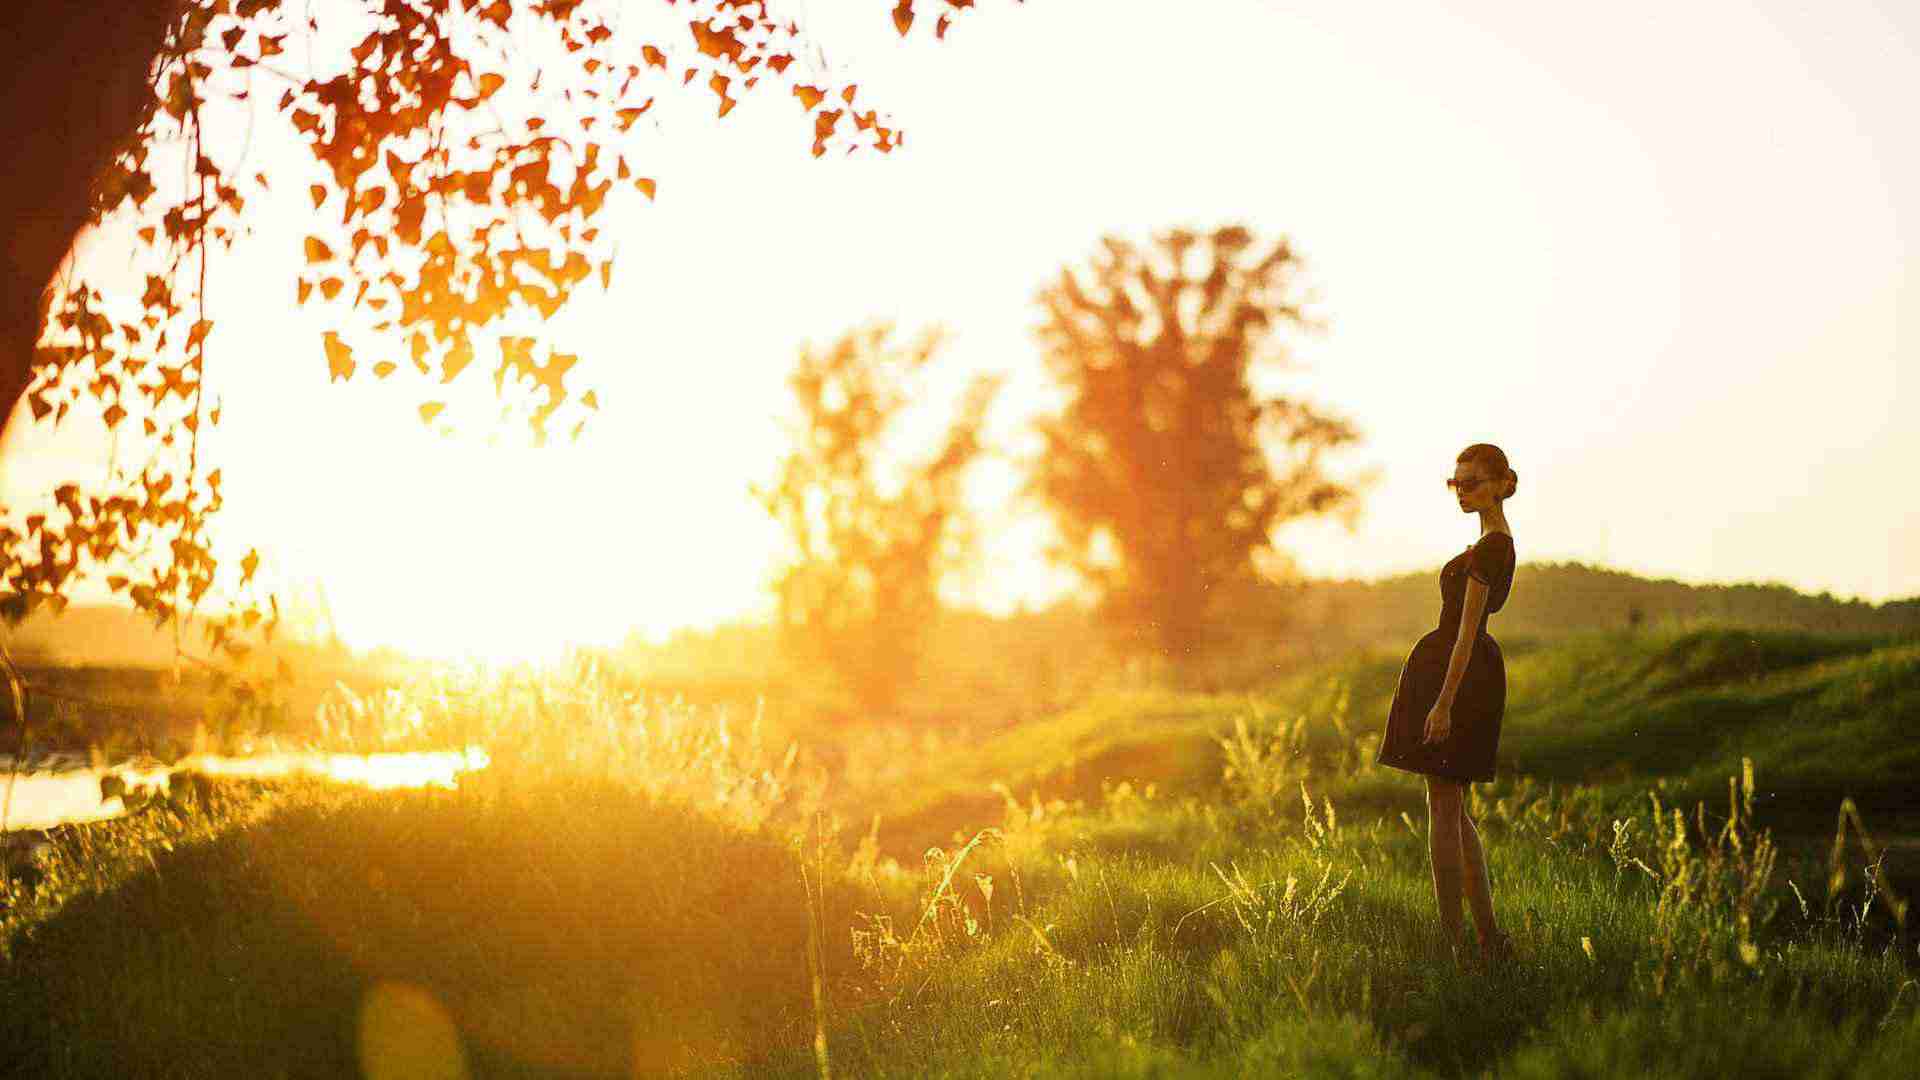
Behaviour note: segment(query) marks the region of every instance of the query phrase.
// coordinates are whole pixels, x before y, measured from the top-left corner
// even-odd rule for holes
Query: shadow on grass
[[[421,1047],[368,1042],[367,1032],[394,1029],[377,1010],[397,1006],[410,1017],[399,1029],[416,1030],[422,1013],[452,1033],[440,1046],[484,1076],[633,1076],[736,1059],[811,1037],[805,899],[796,857],[787,846],[618,789],[570,788],[491,799],[462,793],[412,792],[326,797],[285,807],[261,824],[153,855],[152,866],[105,892],[76,894],[56,915],[16,936],[0,976],[0,1053],[18,1076],[360,1075],[363,1053],[421,1053]],[[826,892],[827,963],[838,971],[852,967],[847,927],[854,907],[876,906],[842,882]]]

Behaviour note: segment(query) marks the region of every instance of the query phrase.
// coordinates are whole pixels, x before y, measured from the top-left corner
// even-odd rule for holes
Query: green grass
[[[859,1076],[1144,1075],[1244,1075],[1266,1069],[1322,1075],[1455,1075],[1524,1066],[1531,1075],[1618,1075],[1626,1062],[1661,1054],[1717,1017],[1713,1043],[1670,1058],[1666,1075],[1719,1075],[1711,1047],[1739,1047],[1730,1059],[1787,1066],[1813,1061],[1892,1076],[1913,1044],[1913,1000],[1900,960],[1884,949],[1858,946],[1832,926],[1789,925],[1777,909],[1755,931],[1760,955],[1750,964],[1739,958],[1737,934],[1707,911],[1687,910],[1667,936],[1683,944],[1660,993],[1652,987],[1662,926],[1651,886],[1572,842],[1483,814],[1500,912],[1527,960],[1500,977],[1456,973],[1441,954],[1421,840],[1400,827],[1344,823],[1315,835],[1300,816],[1244,806],[1213,818],[1196,845],[1175,856],[1106,844],[1117,822],[1181,831],[1209,818],[1198,799],[1162,805],[1133,796],[1037,823],[1008,821],[1007,838],[976,865],[994,877],[996,933],[952,938],[927,956],[908,956],[883,999],[835,1026],[831,1038],[836,1069]],[[813,1058],[798,1050],[737,1075],[812,1073]],[[1627,1018],[1596,1044],[1577,1038],[1585,1014]],[[1025,910],[1003,884],[1017,872],[1024,884]]]
[[[1370,766],[1369,748],[1401,657],[1365,656],[1300,674],[1253,695],[1113,694],[976,742],[876,743],[831,770],[718,719],[630,700],[592,671],[553,681],[409,687],[380,707],[414,720],[409,739],[488,743],[498,764],[452,793],[237,787],[112,823],[56,830],[37,883],[10,881],[0,922],[0,1073],[28,1076],[425,1075],[452,1063],[471,1075],[816,1075],[824,1059],[839,1076],[1536,1076],[1903,1075],[1920,1046],[1920,955],[1899,934],[1883,884],[1913,894],[1896,859],[1891,879],[1866,878],[1857,845],[1836,866],[1805,850],[1773,857],[1759,830],[1770,823],[1832,822],[1840,798],[1853,796],[1877,831],[1903,806],[1920,647],[1913,642],[1718,629],[1585,637],[1509,649],[1510,702],[1500,782],[1473,790],[1500,918],[1524,957],[1511,971],[1464,974],[1444,954],[1433,907],[1418,779]],[[1751,814],[1726,795],[1745,758],[1756,764]],[[810,918],[822,976],[817,1004],[809,961]],[[837,835],[815,811],[852,823]]]
[[[1724,799],[1726,779],[1750,756],[1762,775],[1760,820],[1783,830],[1831,829],[1841,798],[1851,796],[1868,815],[1904,828],[1920,827],[1920,799],[1909,779],[1920,774],[1920,640],[1711,627],[1589,633],[1553,642],[1521,641],[1507,649],[1508,695],[1498,771],[1558,782],[1612,785],[1624,805],[1655,779],[1666,779],[1673,798]],[[1256,692],[1211,695],[1153,691],[1103,694],[1052,717],[1011,728],[954,752],[926,758],[917,772],[889,773],[878,790],[856,789],[849,804],[861,819],[880,812],[883,845],[903,858],[973,822],[996,816],[1002,797],[991,786],[1001,782],[1016,795],[1096,799],[1104,785],[1153,783],[1168,792],[1210,790],[1227,764],[1219,741],[1241,716],[1257,729],[1303,715],[1329,718],[1343,689],[1348,699],[1340,722],[1306,725],[1293,752],[1314,769],[1380,733],[1404,655],[1369,653],[1295,674]],[[1387,773],[1350,794],[1370,813],[1421,809],[1417,780]]]
[[[378,795],[304,788],[267,799],[250,821],[179,835],[150,861],[131,860],[104,882],[75,880],[64,904],[12,929],[0,996],[0,1043],[21,1075],[350,1075],[357,1066],[361,1028],[379,987],[406,987],[430,1002],[464,1034],[468,1064],[489,1075],[626,1074],[637,1056],[656,1064],[722,1060],[762,1052],[811,1024],[805,955],[807,913],[797,853],[775,836],[743,831],[696,812],[607,785],[567,785],[501,793],[420,791]],[[826,894],[826,916],[844,927],[856,896],[840,883]],[[827,962],[845,967],[850,945],[844,934],[828,942]]]

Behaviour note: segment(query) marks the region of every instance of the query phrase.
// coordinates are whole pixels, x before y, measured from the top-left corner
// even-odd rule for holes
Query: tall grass
[[[444,671],[368,694],[340,685],[320,706],[319,726],[330,749],[368,751],[479,744],[493,763],[454,789],[371,793],[307,782],[177,784],[120,821],[55,829],[0,891],[0,1059],[21,1076],[350,1074],[372,1067],[366,1054],[395,1052],[387,1035],[417,1025],[382,1017],[441,1017],[466,1069],[489,1075],[626,1075],[683,1072],[762,1055],[825,1025],[828,988],[807,976],[852,968],[851,911],[859,891],[838,851],[822,846],[807,864],[798,828],[819,806],[823,781],[792,741],[776,742],[762,720],[637,695],[590,661],[566,670]]]
[[[592,654],[576,654],[564,663],[548,666],[497,667],[448,665],[415,672],[405,681],[363,695],[341,683],[317,705],[316,729],[327,746],[364,751],[472,745],[484,748],[495,766],[474,782],[479,789],[596,780],[699,810],[751,831],[777,819],[794,830],[822,807],[826,770],[804,757],[800,742],[775,730],[762,703],[744,718],[727,706],[699,707],[644,691]]]
[[[1340,800],[1387,783],[1347,721],[1348,695],[1330,684],[1319,708],[1279,715],[1248,708],[1216,736],[1224,765],[1217,798],[1168,797],[1126,784],[1107,785],[1098,800],[1018,801],[1003,787],[1003,820],[951,856],[931,851],[918,920],[906,935],[868,917],[858,958],[880,992],[836,1028],[837,1066],[864,1075],[1243,1075],[1256,1068],[1338,1075],[1455,1075],[1492,1067],[1525,1075],[1604,1075],[1631,1067],[1656,1075],[1721,1075],[1716,1061],[1746,1061],[1762,1071],[1808,1065],[1815,1075],[1896,1075],[1920,1032],[1904,906],[1850,803],[1840,823],[1869,853],[1860,889],[1848,889],[1850,846],[1835,845],[1819,909],[1800,880],[1784,879],[1772,831],[1755,823],[1757,781],[1751,759],[1727,783],[1726,813],[1668,805],[1662,781],[1641,790],[1641,812],[1620,815],[1615,790],[1514,779],[1473,789],[1471,808],[1489,841],[1498,911],[1523,952],[1519,966],[1489,975],[1459,974],[1445,959],[1431,907],[1423,826],[1409,817],[1343,815]],[[1017,894],[986,885],[1010,877],[1024,884]],[[970,872],[980,887],[955,887]]]
[[[372,694],[342,686],[322,702],[324,736],[340,749],[484,746],[494,765],[454,790],[375,794],[304,785],[185,788],[121,822],[55,831],[38,884],[9,883],[0,974],[0,1056],[33,1075],[354,1074],[385,1055],[417,1054],[480,1075],[1082,1075],[1717,1075],[1716,1063],[1813,1075],[1894,1075],[1920,1043],[1920,993],[1905,904],[1858,806],[1843,803],[1832,848],[1810,857],[1783,849],[1759,818],[1768,773],[1750,758],[1726,783],[1725,810],[1662,778],[1627,787],[1505,776],[1469,798],[1488,850],[1498,915],[1522,952],[1517,966],[1482,974],[1454,970],[1437,927],[1414,779],[1372,766],[1369,668],[1344,665],[1256,697],[1139,692],[1101,699],[1029,732],[912,743],[925,758],[875,781],[844,774],[903,751],[897,740],[816,756],[764,710],[697,709],[640,692],[621,672],[585,658],[561,669],[429,673]],[[893,785],[941,774],[954,781],[932,797]],[[888,844],[883,817],[918,819]]]

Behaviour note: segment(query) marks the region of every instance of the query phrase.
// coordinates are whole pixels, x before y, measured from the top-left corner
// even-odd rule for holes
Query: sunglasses
[[[1490,478],[1484,477],[1480,477],[1464,481],[1454,478],[1448,478],[1446,484],[1450,488],[1463,493],[1477,487]]]

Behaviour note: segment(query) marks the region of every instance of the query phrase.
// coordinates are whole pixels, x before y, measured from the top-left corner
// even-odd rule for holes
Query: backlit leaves
[[[965,10],[976,7],[975,0],[898,0],[890,13],[894,27],[900,36],[906,37],[916,23],[916,11],[939,10],[934,31],[936,39],[944,39],[955,17]]]
[[[514,336],[501,339],[501,361],[493,374],[496,393],[505,394],[509,386],[525,387],[544,397],[533,409],[529,421],[537,443],[544,443],[547,437],[547,424],[566,399],[565,377],[579,360],[575,355],[549,351],[546,360],[535,359],[536,340],[530,337]]]
[[[618,119],[618,129],[623,132],[627,131],[638,118],[646,113],[653,103],[654,99],[650,98],[641,106],[618,109],[615,114]]]
[[[329,381],[350,379],[356,369],[351,348],[342,342],[336,331],[326,331],[322,337],[329,371]]]
[[[736,28],[730,24],[722,24],[717,29],[708,25],[705,19],[695,19],[688,25],[698,51],[710,57],[724,57],[738,63],[746,47],[736,35]]]
[[[567,378],[577,359],[513,332],[557,314],[583,280],[610,281],[613,241],[594,225],[618,191],[653,199],[657,180],[629,139],[663,87],[696,81],[724,117],[761,82],[787,81],[804,49],[798,26],[777,23],[758,0],[682,0],[671,7],[688,31],[641,42],[575,0],[348,0],[308,8],[279,0],[184,0],[152,75],[153,107],[91,190],[95,223],[116,212],[134,214],[144,288],[137,297],[74,280],[57,291],[26,399],[33,417],[57,424],[83,402],[111,429],[145,441],[146,465],[61,506],[24,533],[0,524],[0,607],[8,616],[60,601],[83,567],[112,565],[114,588],[162,623],[200,605],[219,567],[204,530],[221,505],[216,476],[200,459],[198,436],[221,416],[201,403],[205,354],[216,347],[199,289],[206,246],[230,244],[249,199],[271,190],[265,173],[243,168],[248,146],[201,129],[202,113],[238,114],[264,101],[312,156],[311,175],[274,176],[314,213],[303,232],[295,303],[332,305],[341,318],[321,339],[330,382],[353,378],[355,333],[405,335],[410,380],[451,383],[487,354],[498,394],[531,400],[524,419],[537,440],[572,398]],[[891,151],[901,135],[874,110],[850,111],[856,93],[815,73],[793,90],[809,115],[814,154],[834,144]],[[260,616],[244,607],[208,627],[216,648]],[[159,553],[157,565],[121,566],[137,548]],[[254,584],[259,555],[240,561],[239,586]],[[526,65],[518,56],[567,55],[573,63]],[[386,359],[371,366],[376,379],[399,375],[402,365]],[[444,420],[445,400],[421,406],[422,421]],[[896,29],[909,29],[914,3],[893,10]],[[938,0],[944,17],[971,0]],[[590,391],[576,400],[585,413],[600,406]],[[824,108],[837,93],[846,110]]]

